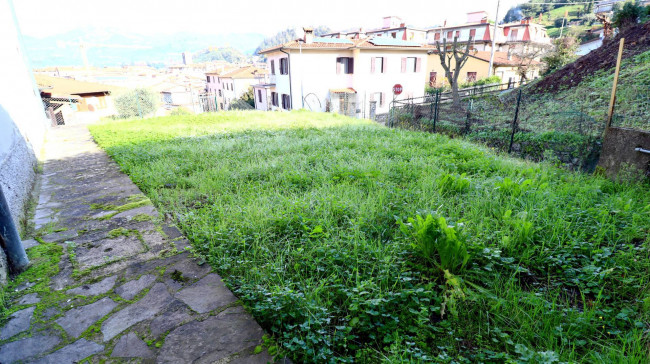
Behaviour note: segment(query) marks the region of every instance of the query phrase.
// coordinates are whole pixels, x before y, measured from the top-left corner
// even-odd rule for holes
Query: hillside
[[[591,28],[600,25],[592,11],[591,4],[563,5],[552,4],[553,1],[546,2],[542,5],[530,1],[513,8],[509,9],[504,18],[504,22],[508,22],[515,21],[522,17],[529,17],[535,19],[535,21],[546,26],[548,34],[551,38],[556,38],[560,36],[563,19],[568,13],[563,34],[572,34],[585,41],[589,36],[586,31]],[[558,1],[556,3],[566,3],[566,0]]]
[[[618,34],[613,40],[561,69],[547,76],[533,86],[532,93],[544,93],[555,92],[577,86],[586,80],[594,78],[598,73],[613,69],[616,64],[616,57],[618,50],[620,38],[626,39],[623,55],[623,59],[625,60],[643,53],[650,51],[650,22],[646,22],[629,28]],[[629,68],[623,67],[623,73],[631,72]],[[647,66],[647,63],[640,65]]]

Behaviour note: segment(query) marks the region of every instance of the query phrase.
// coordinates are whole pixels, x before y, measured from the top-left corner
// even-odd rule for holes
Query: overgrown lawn
[[[323,113],[295,112],[288,113],[224,112],[210,115],[171,117],[101,124],[90,127],[94,137],[163,213],[172,215],[199,253],[217,270],[279,345],[296,362],[508,362],[648,362],[649,307],[650,196],[647,184],[616,184],[608,180],[499,156],[483,147],[438,135],[389,129],[371,123]]]

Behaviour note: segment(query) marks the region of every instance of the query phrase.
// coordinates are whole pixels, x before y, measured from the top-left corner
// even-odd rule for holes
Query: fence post
[[[429,120],[430,122],[433,121],[433,114],[434,106],[434,102],[433,97],[431,100],[429,114]]]
[[[438,117],[439,108],[440,94],[440,90],[437,90],[436,93],[435,104],[435,108],[433,122],[433,131],[435,134],[436,130],[436,125]]]
[[[140,100],[140,93],[138,92],[136,92],[136,101],[138,110],[138,114],[141,119],[143,118],[141,109]]]
[[[514,140],[514,136],[516,132],[517,128],[518,115],[519,113],[520,105],[522,94],[522,89],[519,89],[515,114],[512,125],[512,129],[510,141],[508,151],[509,155],[511,153]]]
[[[470,97],[469,99],[467,112],[466,117],[466,123],[464,133],[465,135],[469,134],[471,126],[471,111],[473,104],[473,99]]]
[[[606,126],[606,130],[610,128],[612,123],[614,110],[615,106],[616,94],[619,76],[622,56],[624,45],[625,38],[621,38],[619,48],[614,78],[612,92],[610,102],[607,122]]]

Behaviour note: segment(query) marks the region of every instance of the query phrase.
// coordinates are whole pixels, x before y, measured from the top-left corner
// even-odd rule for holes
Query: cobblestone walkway
[[[185,249],[189,244],[177,229],[165,223],[150,202],[119,168],[93,141],[86,126],[56,128],[49,133],[34,222],[37,230],[36,239],[24,241],[35,268],[50,269],[51,275],[21,282],[8,297],[11,313],[0,330],[0,363],[7,364],[16,362],[43,363],[107,362],[180,363],[265,363],[272,360],[263,345],[263,331],[208,265],[199,265]],[[56,251],[61,259],[48,267],[42,259],[56,259]]]

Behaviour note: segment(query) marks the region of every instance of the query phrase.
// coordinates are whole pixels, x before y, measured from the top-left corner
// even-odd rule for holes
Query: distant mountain
[[[297,38],[303,34],[298,35],[295,28],[287,28],[286,30],[280,31],[273,36],[266,38],[261,42],[257,48],[254,53],[257,54],[261,50],[297,39]],[[317,36],[333,32],[330,28],[326,26],[319,26],[314,29],[314,34]]]
[[[193,54],[193,58],[194,62],[206,62],[219,60],[223,60],[232,63],[238,63],[243,61],[247,58],[243,53],[236,49],[229,47],[215,48],[211,47],[209,48]]]
[[[182,63],[181,52],[188,51],[194,53],[209,48],[230,47],[246,55],[252,55],[258,46],[264,39],[264,35],[252,33],[212,34],[188,33],[145,35],[128,33],[115,29],[100,29],[91,27],[56,35],[40,38],[25,36],[24,40],[27,54],[33,66],[37,68],[51,66],[82,66],[83,62],[79,45],[80,41],[87,44],[87,55],[90,66],[98,67],[140,63],[156,64],[169,63]]]

